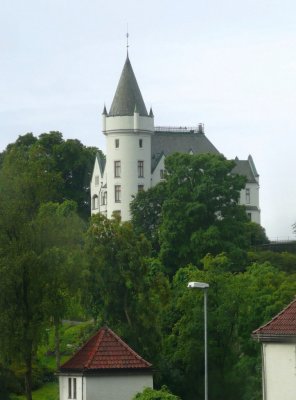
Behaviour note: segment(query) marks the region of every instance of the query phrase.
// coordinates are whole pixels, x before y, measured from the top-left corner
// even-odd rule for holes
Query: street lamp
[[[193,289],[200,289],[204,291],[204,365],[205,373],[204,390],[205,394],[204,396],[205,400],[208,400],[208,366],[207,345],[207,289],[209,288],[209,284],[204,282],[189,282],[187,287]]]

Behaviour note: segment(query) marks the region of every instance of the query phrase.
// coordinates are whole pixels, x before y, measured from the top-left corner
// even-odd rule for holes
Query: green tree
[[[165,386],[162,386],[161,389],[157,390],[150,388],[146,388],[140,393],[136,394],[133,398],[133,400],[179,400],[181,399],[177,396],[173,395]]]
[[[95,155],[99,150],[93,147],[87,147],[82,145],[80,141],[71,139],[64,140],[60,132],[51,132],[42,134],[37,138],[31,133],[19,137],[15,143],[8,145],[6,150],[2,154],[0,158],[0,167],[5,164],[5,160],[9,159],[11,169],[13,163],[19,159],[19,154],[31,161],[35,163],[34,179],[36,180],[39,173],[42,177],[45,171],[49,175],[48,182],[51,175],[59,176],[60,182],[59,188],[57,192],[54,196],[48,196],[45,201],[57,201],[62,202],[66,200],[74,200],[78,206],[78,213],[85,219],[89,217],[90,211],[90,197],[89,188]],[[15,165],[14,172],[16,177],[21,170],[19,165]],[[51,190],[55,179],[46,187]],[[29,167],[24,165],[25,171]]]
[[[77,214],[77,206],[75,202],[71,201],[66,201],[60,204],[56,203],[46,203],[42,204],[33,225],[38,237],[38,246],[37,250],[41,257],[43,266],[47,272],[46,283],[44,290],[46,297],[46,304],[47,312],[53,321],[55,336],[56,365],[58,369],[60,365],[60,340],[59,333],[61,321],[67,314],[68,308],[75,297],[77,302],[80,302],[77,294],[80,291],[81,285],[83,259],[82,254],[82,237],[84,228],[84,224]]]
[[[289,275],[278,270],[269,264],[255,264],[247,268],[246,272],[233,274],[228,272],[230,260],[225,254],[215,256],[207,255],[203,261],[203,268],[199,269],[191,265],[178,270],[174,277],[172,292],[172,300],[164,318],[166,333],[160,367],[161,373],[161,381],[166,383],[173,392],[186,399],[202,398],[203,392],[204,359],[203,316],[203,292],[198,290],[187,290],[188,281],[197,281],[208,282],[210,286],[208,290],[208,341],[209,363],[209,395],[212,400],[224,398],[231,399],[256,400],[261,399],[261,370],[260,345],[251,338],[252,331],[268,321],[293,299],[296,289],[296,280]]]
[[[146,191],[139,191],[135,198],[130,205],[132,219],[131,221],[137,234],[144,234],[151,243],[155,253],[157,254],[160,248],[159,243],[159,229],[162,219],[162,207],[164,202],[167,197],[166,187],[164,183],[162,182]]]
[[[239,270],[242,266],[237,264],[242,258],[242,250],[246,249],[248,244],[245,232],[246,213],[243,207],[238,204],[240,190],[245,186],[245,178],[231,173],[234,165],[232,161],[227,161],[222,155],[204,154],[197,155],[181,154],[175,154],[166,158],[165,162],[167,173],[166,184],[168,198],[163,202],[162,213],[162,223],[160,229],[160,241],[161,247],[160,256],[167,268],[173,272],[181,266],[191,262],[197,264],[207,253],[218,254],[222,252],[227,252],[233,261],[233,270]]]
[[[98,213],[92,218],[90,227],[86,239],[85,254],[88,259],[89,273],[85,290],[87,306],[92,316],[100,323],[105,323],[121,335],[134,347],[140,351],[143,355],[151,358],[156,352],[151,351],[159,347],[160,336],[159,323],[162,307],[167,302],[168,294],[168,282],[163,273],[160,263],[156,260],[150,258],[151,254],[150,244],[143,235],[138,236],[134,231],[130,223],[122,223],[116,218],[110,220]]]
[[[248,258],[251,263],[258,263],[262,264],[263,263],[268,262],[272,265],[280,270],[284,271],[288,273],[296,273],[296,254],[288,252],[280,252],[280,253],[273,251],[269,250],[267,251],[250,251],[248,254]]]
[[[49,326],[51,318],[53,320],[56,336],[56,348],[57,364],[59,364],[58,329],[61,318],[66,314],[69,297],[73,295],[75,289],[79,288],[79,282],[78,256],[82,238],[82,224],[75,212],[75,206],[72,201],[61,204],[50,203],[42,205],[36,216],[29,221],[23,223],[19,228],[17,236],[9,237],[1,243],[0,256],[0,273],[2,278],[0,282],[0,349],[5,358],[9,362],[17,361],[25,370],[25,388],[27,399],[32,400],[32,367],[36,354],[38,346],[45,337],[45,328]],[[6,234],[2,232],[2,237]]]
[[[260,225],[254,222],[249,221],[246,225],[246,231],[249,238],[249,241],[251,246],[255,246],[267,244],[269,243],[269,241],[266,235],[265,229]]]

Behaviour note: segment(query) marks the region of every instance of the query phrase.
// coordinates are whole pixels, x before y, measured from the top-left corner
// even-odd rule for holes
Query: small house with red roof
[[[253,332],[252,337],[258,340],[262,343],[262,370],[263,392],[263,400],[296,400],[296,298],[291,303],[270,321]]]
[[[74,399],[79,400],[130,400],[136,393],[140,392],[146,387],[153,387],[152,365],[141,357],[134,351],[119,337],[108,327],[103,327],[82,346],[70,359],[61,366],[58,374],[59,378],[59,384],[60,400]]]

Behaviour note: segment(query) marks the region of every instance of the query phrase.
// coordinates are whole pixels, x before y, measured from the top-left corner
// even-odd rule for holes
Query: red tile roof
[[[88,341],[85,345],[76,352],[73,357],[66,362],[60,367],[60,371],[73,370],[85,371],[119,369],[117,370],[128,369],[139,370],[149,369],[152,365],[137,354],[110,329],[107,327],[103,327],[92,337]]]
[[[296,336],[296,297],[291,303],[278,314],[270,321],[264,325],[252,332],[252,336],[260,340],[268,339],[272,339],[274,340],[282,338],[290,338]]]

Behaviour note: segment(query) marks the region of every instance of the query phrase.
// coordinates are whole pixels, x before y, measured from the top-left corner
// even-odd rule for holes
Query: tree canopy
[[[245,226],[247,219],[244,207],[239,205],[240,190],[245,186],[245,178],[232,173],[234,163],[225,159],[222,155],[206,154],[193,155],[177,153],[166,158],[165,162],[166,174],[166,180],[158,186],[138,195],[131,205],[132,219],[136,229],[145,233],[152,231],[147,237],[159,238],[160,258],[171,273],[175,272],[178,268],[191,262],[197,264],[207,253],[218,254],[222,252],[228,253],[233,262],[232,269],[239,270],[243,267],[237,263],[243,252],[248,246],[249,242],[246,232]],[[140,216],[143,209],[145,221],[141,223]]]

